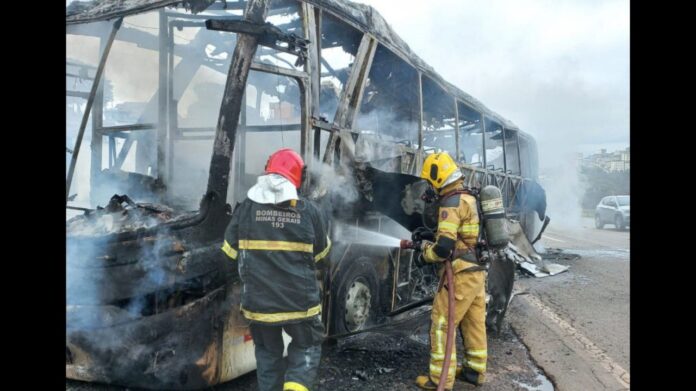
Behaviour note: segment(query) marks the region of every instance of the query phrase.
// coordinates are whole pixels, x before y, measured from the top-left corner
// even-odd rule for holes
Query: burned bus
[[[545,195],[537,183],[537,152],[533,138],[461,90],[447,82],[410,50],[373,8],[343,0],[131,0],[70,1],[66,7],[66,374],[67,378],[157,389],[195,389],[226,381],[256,369],[249,327],[239,312],[239,279],[220,248],[235,203],[241,202],[263,168],[269,154],[281,147],[292,147],[306,159],[309,176],[301,191],[332,215],[332,248],[320,278],[323,295],[322,318],[330,338],[338,338],[403,320],[427,310],[438,284],[435,269],[415,267],[413,250],[400,250],[397,241],[418,226],[433,226],[432,207],[421,200],[426,183],[417,177],[426,154],[444,150],[457,158],[469,186],[497,185],[502,191],[508,218],[520,237],[532,239],[545,215]],[[499,325],[511,294],[514,266],[510,257],[491,262],[488,284],[490,328]]]

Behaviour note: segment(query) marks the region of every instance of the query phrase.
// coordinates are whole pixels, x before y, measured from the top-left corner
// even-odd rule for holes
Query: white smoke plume
[[[570,228],[582,228],[582,217],[581,200],[585,190],[585,185],[580,181],[578,169],[576,144],[572,141],[560,139],[557,135],[547,134],[537,138],[539,153],[540,171],[539,182],[546,191],[547,205],[547,214],[551,219],[551,226]]]

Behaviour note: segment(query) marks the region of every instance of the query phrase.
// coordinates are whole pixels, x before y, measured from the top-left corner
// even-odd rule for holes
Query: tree
[[[585,191],[581,201],[583,209],[594,209],[602,198],[609,195],[630,195],[630,170],[618,172],[606,172],[600,168],[592,167],[582,167],[580,175],[582,183],[585,185]]]

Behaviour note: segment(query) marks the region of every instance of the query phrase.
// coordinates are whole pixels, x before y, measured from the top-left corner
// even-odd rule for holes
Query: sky
[[[430,1],[360,0],[359,2],[373,6],[420,57],[447,80],[478,99],[488,107],[535,137],[540,148],[540,167],[556,164],[558,159],[574,156],[578,151],[587,154],[603,148],[610,150],[622,149],[629,145],[629,2],[625,0],[444,0]]]

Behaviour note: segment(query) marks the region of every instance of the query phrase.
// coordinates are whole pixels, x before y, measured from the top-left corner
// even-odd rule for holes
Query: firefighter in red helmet
[[[320,288],[315,276],[316,264],[326,257],[331,247],[326,216],[310,201],[297,195],[304,176],[305,165],[301,156],[291,149],[283,148],[269,156],[264,172],[249,190],[246,199],[236,207],[226,231],[222,249],[232,262],[236,262],[242,283],[241,311],[250,324],[257,364],[257,379],[260,391],[275,391],[282,390],[305,391],[312,389],[317,373],[321,352],[324,330],[320,317],[321,309]],[[292,339],[287,351],[287,358],[283,359],[284,345],[282,335],[283,329]]]

